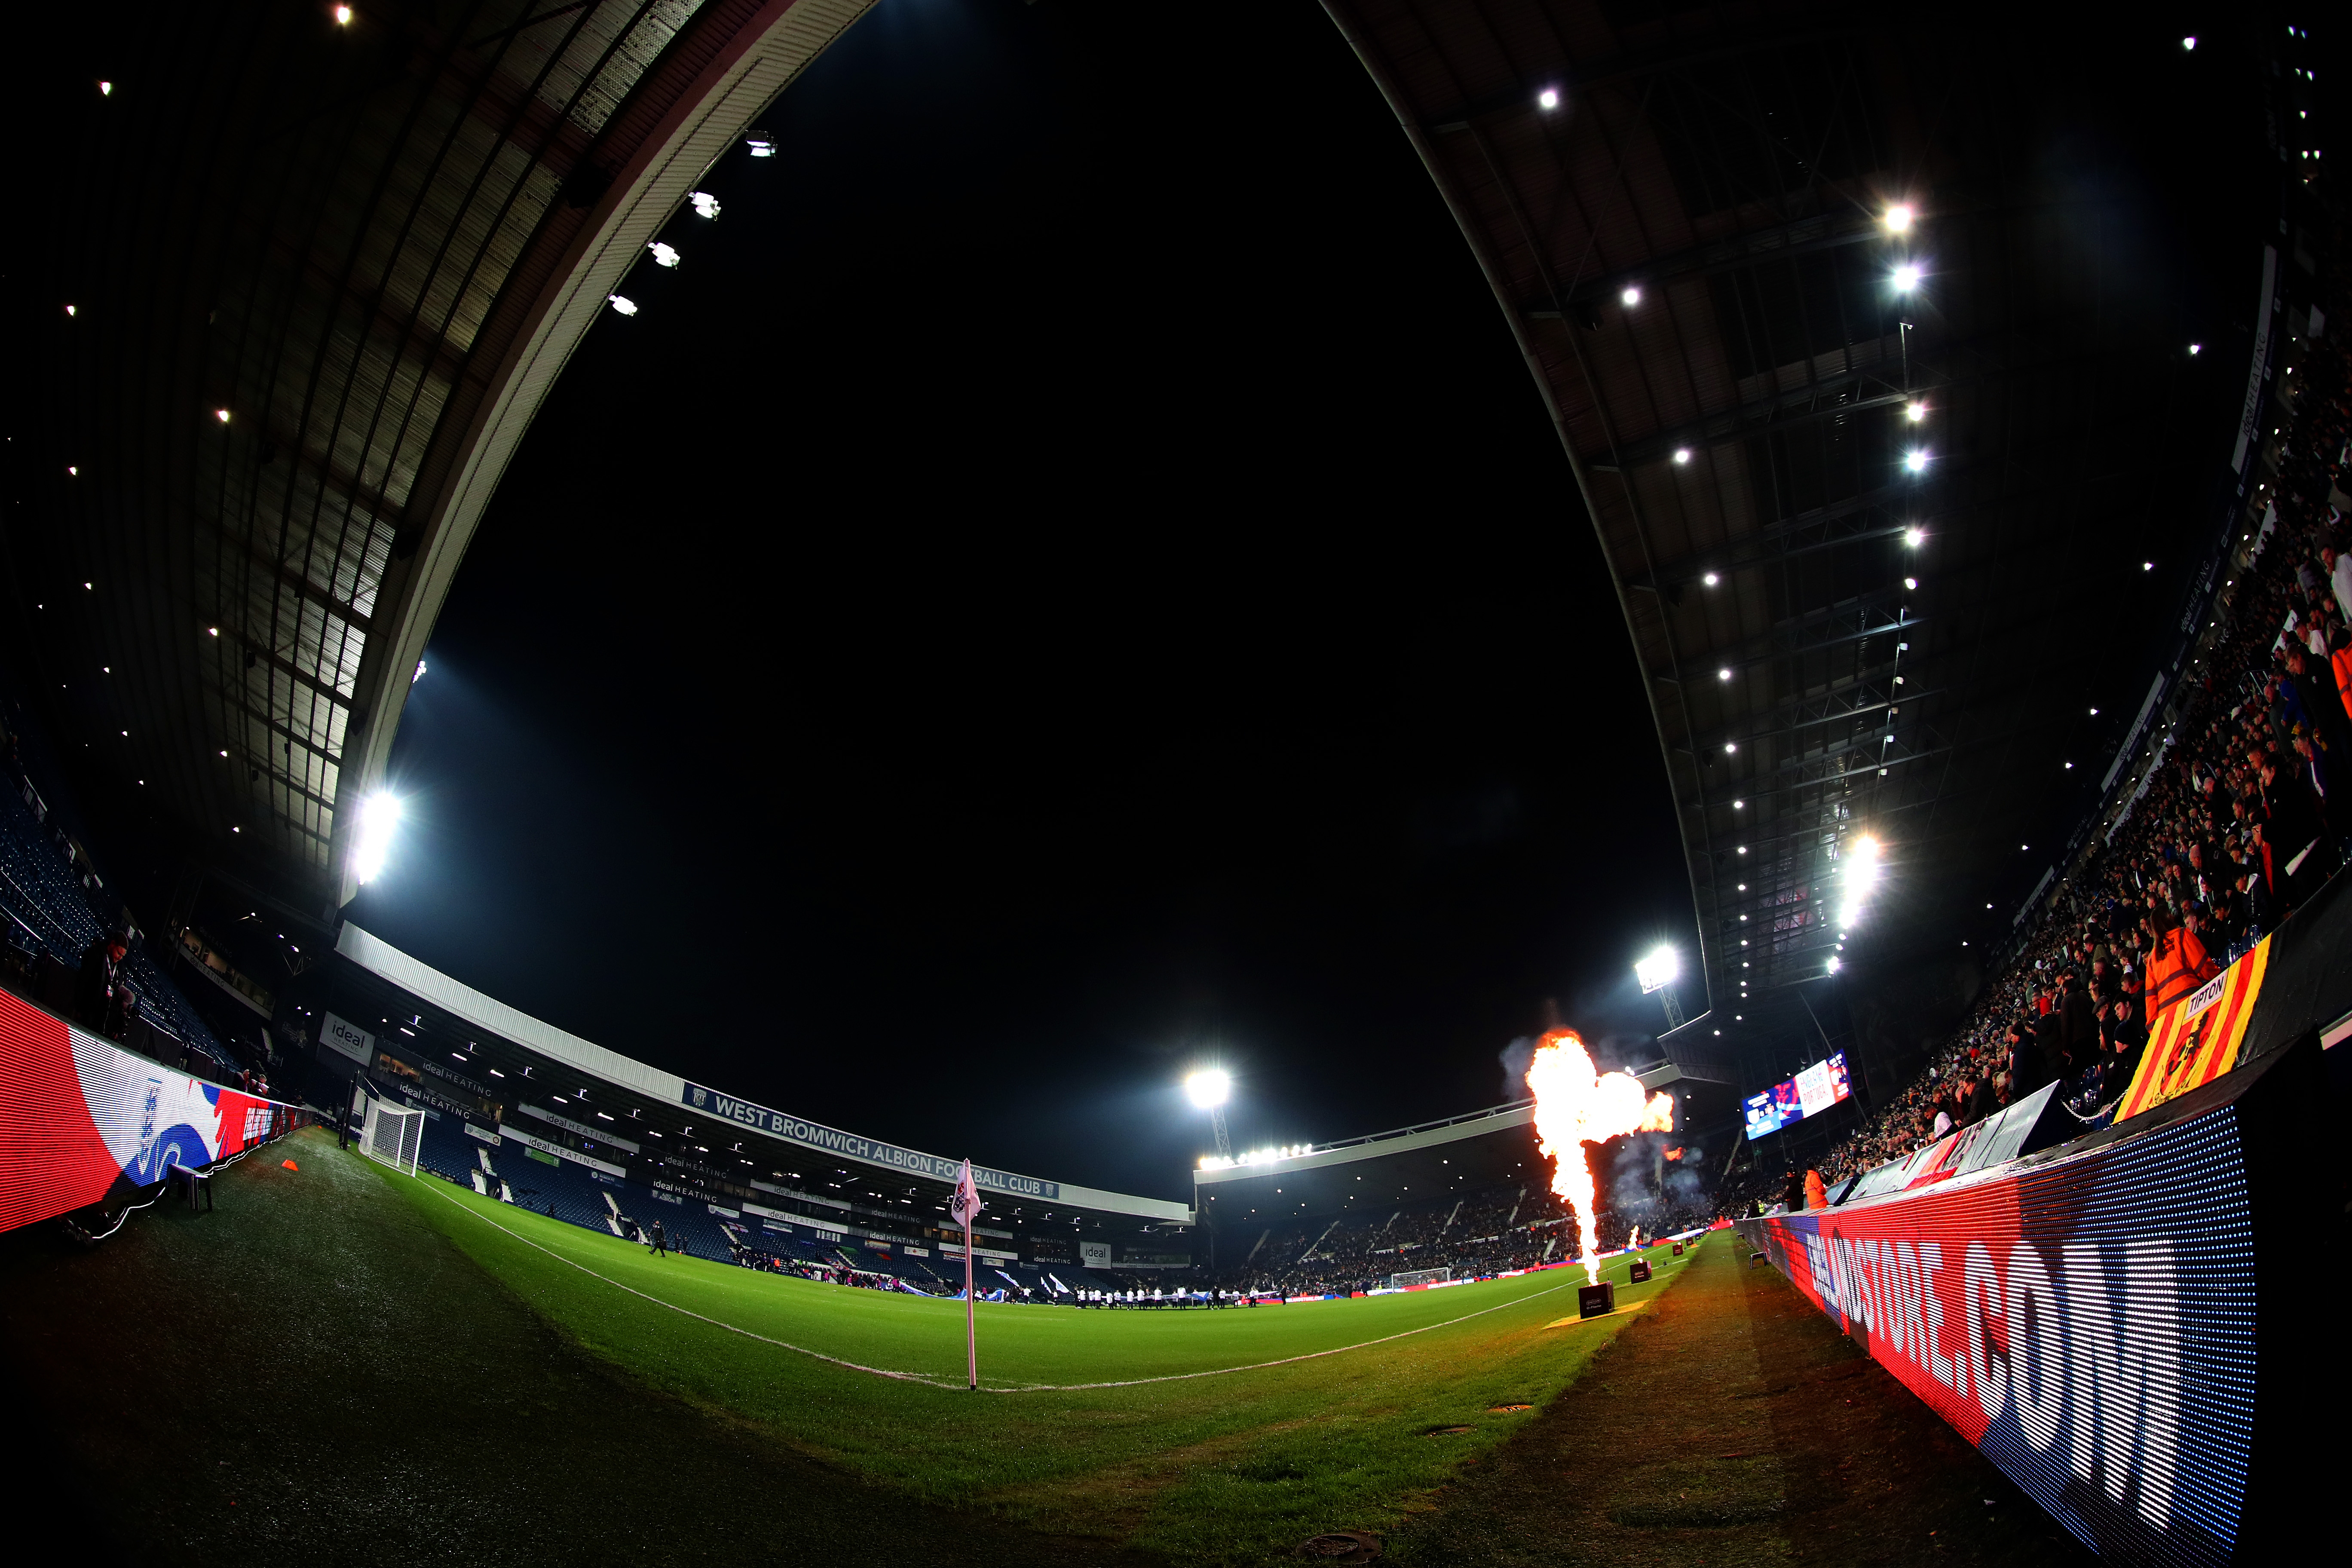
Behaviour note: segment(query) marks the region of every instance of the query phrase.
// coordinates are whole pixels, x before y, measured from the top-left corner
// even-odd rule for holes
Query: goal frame
[[[1390,1289],[1400,1290],[1416,1286],[1452,1282],[1453,1274],[1450,1267],[1392,1273],[1389,1279]]]

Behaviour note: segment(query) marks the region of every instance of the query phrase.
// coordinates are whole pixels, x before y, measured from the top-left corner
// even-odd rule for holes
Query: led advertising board
[[[2265,1111],[2203,1089],[2207,1106],[2137,1135],[2087,1134],[2076,1147],[1819,1210],[1740,1221],[1738,1228],[1817,1307],[2074,1535],[2111,1561],[2179,1566],[2245,1561],[2263,1535],[2292,1534],[2305,1521],[2279,1518],[2307,1488],[2311,1427],[2321,1416],[2307,1357],[2262,1354],[2263,1343],[2298,1345],[2330,1297],[2289,1268],[2264,1274],[2279,1235],[2296,1239],[2323,1211],[2305,1166],[2267,1156],[2308,1096],[2285,1074]]]
[[[1760,1138],[1806,1116],[1818,1115],[1852,1095],[1848,1069],[1841,1052],[1809,1067],[1790,1079],[1782,1080],[1765,1092],[1747,1099],[1743,1105],[1748,1138]]]

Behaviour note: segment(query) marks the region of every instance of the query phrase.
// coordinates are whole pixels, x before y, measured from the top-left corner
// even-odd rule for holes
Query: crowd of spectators
[[[2213,627],[2172,695],[2170,731],[2140,742],[2159,751],[2131,799],[2065,882],[2036,934],[1978,999],[1969,1019],[1906,1088],[1818,1162],[1830,1184],[1906,1154],[2049,1086],[2085,1128],[2105,1124],[2129,1085],[2147,1044],[2150,1023],[2276,929],[2341,867],[2352,840],[2352,521],[2344,486],[2352,454],[2352,368],[2339,347],[2310,342],[2293,370],[2294,412],[2275,452],[2276,477],[2261,486],[2212,613]],[[1764,1190],[1782,1178],[1758,1172],[1725,1194],[1731,1210],[1796,1194]]]
[[[1489,1187],[1471,1194],[1333,1217],[1326,1215],[1227,1237],[1221,1246],[1248,1245],[1249,1257],[1219,1271],[1218,1283],[1252,1295],[1278,1296],[1344,1294],[1386,1287],[1394,1276],[1444,1269],[1454,1279],[1484,1277],[1579,1256],[1578,1228],[1563,1202],[1538,1181]],[[1600,1218],[1602,1250],[1624,1246],[1634,1228],[1650,1237],[1706,1226],[1716,1213],[1714,1202],[1649,1196],[1605,1207]]]

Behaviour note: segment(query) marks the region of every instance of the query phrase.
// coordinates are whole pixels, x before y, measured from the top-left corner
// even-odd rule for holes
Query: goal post
[[[1390,1289],[1405,1289],[1411,1287],[1450,1282],[1452,1278],[1451,1268],[1437,1268],[1393,1274],[1390,1277]]]
[[[367,1106],[360,1146],[369,1156],[415,1176],[417,1173],[425,1114],[421,1110],[405,1110],[372,1097]]]

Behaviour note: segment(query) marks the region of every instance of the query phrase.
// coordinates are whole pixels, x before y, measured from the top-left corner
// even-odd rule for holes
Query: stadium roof
[[[1656,743],[1672,782],[1713,1029],[1813,1031],[1790,997],[1838,957],[1840,877],[1864,835],[1884,843],[1886,870],[1855,932],[1889,954],[1997,936],[2101,778],[2177,629],[2169,625],[2236,501],[2226,468],[2254,340],[2251,317],[2282,176],[2258,139],[2252,74],[2212,47],[2189,57],[2152,21],[2101,28],[2098,69],[2031,17],[1803,5],[1695,8],[1628,0],[1325,0],[1441,189],[1509,322],[1570,457],[1576,489],[1538,522],[1590,521],[1602,546],[1654,715],[1655,737],[1593,736],[1596,767],[1619,745]],[[1563,627],[1563,696],[1572,704],[1575,629]],[[2200,288],[2221,278],[2232,316],[2207,308]]]
[[[485,504],[541,401],[614,289],[716,157],[872,0],[614,0],[574,5],[480,0],[474,4],[356,7],[341,24],[329,6],[163,6],[87,15],[89,36],[57,52],[106,62],[74,86],[63,155],[37,168],[43,317],[28,345],[44,389],[32,505],[44,528],[12,530],[24,654],[62,718],[57,732],[92,749],[89,786],[171,822],[200,860],[236,869],[315,915],[350,898],[353,805],[380,782],[413,673]]]
[[[632,1092],[656,1111],[656,1123],[724,1121],[731,1131],[766,1141],[748,1152],[776,1158],[811,1155],[880,1171],[929,1186],[953,1185],[961,1161],[914,1151],[760,1106],[595,1045],[488,996],[384,942],[350,921],[339,932],[337,952],[343,959],[474,1031],[503,1039],[572,1071]],[[993,1205],[1013,1201],[1182,1225],[1192,1222],[1192,1209],[1185,1204],[1071,1184],[975,1165],[975,1179]],[[479,1042],[468,1041],[466,1062],[481,1055]],[[519,1098],[520,1085],[507,1092]]]

